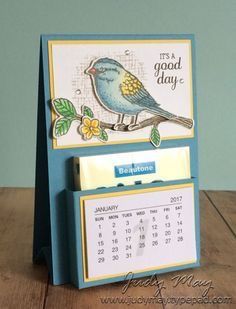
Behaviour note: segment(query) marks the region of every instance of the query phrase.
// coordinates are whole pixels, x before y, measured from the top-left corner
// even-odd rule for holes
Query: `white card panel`
[[[80,113],[81,106],[87,105],[93,110],[95,117],[104,122],[117,123],[117,114],[109,111],[102,106],[97,100],[94,94],[89,75],[84,72],[95,59],[107,57],[116,60],[141,81],[150,94],[162,108],[174,114],[183,116],[189,118],[193,118],[192,72],[191,47],[191,40],[170,40],[166,39],[165,42],[161,40],[150,41],[146,40],[104,41],[71,41],[70,43],[63,41],[56,43],[52,41],[49,55],[50,71],[51,75],[50,84],[52,98],[66,98],[73,102],[78,113]],[[69,148],[77,146],[82,146],[93,145],[97,143],[96,139],[90,139],[85,141],[78,133],[78,122],[73,122],[68,133],[56,139],[56,143],[55,148]],[[109,140],[106,144],[113,143],[136,142],[149,140],[150,128],[146,127],[129,133],[125,132],[109,130]],[[159,129],[162,138],[187,138],[193,136],[193,129],[188,129],[172,122],[165,122],[160,124]],[[139,121],[150,118],[151,114],[146,111],[142,111],[139,116]],[[126,115],[125,119],[125,123],[130,123],[130,117]]]
[[[87,272],[87,280],[125,274],[129,272],[139,272],[191,263],[196,262],[196,247],[195,228],[194,205],[194,189],[192,184],[184,184],[186,185],[159,188],[155,188],[148,191],[140,190],[133,192],[122,192],[122,195],[117,196],[111,195],[100,198],[90,199],[84,199],[84,224],[86,239],[84,240],[86,245],[85,260]]]

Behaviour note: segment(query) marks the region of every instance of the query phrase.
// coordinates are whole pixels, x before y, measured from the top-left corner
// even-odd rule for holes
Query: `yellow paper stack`
[[[75,190],[82,190],[95,189],[101,187],[109,187],[116,186],[119,184],[128,185],[132,185],[136,183],[149,183],[155,181],[166,181],[171,180],[186,179],[191,177],[190,166],[190,158],[189,147],[177,147],[179,148],[158,149],[156,150],[115,154],[91,156],[87,157],[74,158],[74,170]]]

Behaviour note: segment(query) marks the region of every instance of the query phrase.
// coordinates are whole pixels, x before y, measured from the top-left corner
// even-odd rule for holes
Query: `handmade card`
[[[65,36],[52,35],[42,36],[40,51],[36,179],[34,244],[34,262],[46,259],[53,284],[72,282],[80,288],[117,281],[124,280],[126,273],[133,272],[135,277],[190,267],[199,266],[198,170],[197,165],[197,126],[194,69],[194,41],[192,35],[83,35]],[[109,161],[113,154],[115,165]],[[153,150],[150,155],[145,150]]]
[[[136,143],[150,140],[156,145],[155,131],[160,122],[159,131],[162,139],[176,139],[193,137],[193,112],[191,46],[190,40],[136,40],[91,40],[57,41],[53,40],[48,42],[49,56],[50,90],[53,103],[52,119],[55,120],[53,148],[61,148],[82,147],[96,145],[125,143]]]

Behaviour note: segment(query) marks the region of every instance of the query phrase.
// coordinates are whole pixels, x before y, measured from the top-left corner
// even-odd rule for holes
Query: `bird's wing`
[[[145,88],[143,85],[135,76],[128,72],[126,72],[122,81],[120,85],[120,89],[123,97],[131,103],[146,107],[149,109],[155,108],[160,105],[153,98]]]

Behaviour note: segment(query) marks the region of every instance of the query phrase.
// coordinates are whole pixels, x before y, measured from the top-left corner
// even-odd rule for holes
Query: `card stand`
[[[183,269],[198,267],[200,262],[199,208],[197,179],[193,178],[184,180],[160,182],[82,191],[67,191],[68,236],[69,246],[71,282],[78,288],[84,288],[114,282],[126,280],[130,276],[136,278]]]
[[[193,35],[178,35],[85,35],[46,35],[41,38],[39,71],[37,140],[33,259],[34,263],[47,262],[52,284],[57,285],[72,282],[79,288],[83,288],[106,283],[124,280],[127,273],[131,271],[138,277],[179,269],[199,266],[199,232],[198,195],[197,126],[196,90],[195,83],[195,52]],[[74,84],[75,72],[98,54],[103,57],[118,60],[116,55],[121,54],[121,59],[134,59],[140,71],[139,63],[143,63],[144,74],[148,73],[147,90],[153,89],[153,94],[158,95],[161,86],[163,95],[162,109],[170,112],[175,111],[180,116],[164,123],[159,126],[153,122],[149,132],[137,130],[137,137],[134,133],[113,132],[109,129],[105,130],[98,140],[95,135],[87,141],[78,129],[85,124],[82,119],[84,115],[95,118],[104,111],[100,101],[94,96],[92,101],[84,96],[88,93],[94,94],[94,87],[90,82],[86,85],[80,77],[77,91],[83,89],[74,102],[75,93]],[[161,149],[188,146],[190,150],[190,171],[195,178],[187,180],[134,185],[75,192],[66,190],[74,188],[71,158],[77,157],[121,153],[156,149],[154,147]],[[150,70],[159,61],[169,63],[164,57],[170,53],[177,59],[169,60],[182,68],[168,73],[173,77],[177,74],[184,82],[176,92],[166,85],[158,85],[159,89],[155,90],[157,79]],[[119,214],[133,213],[124,223],[120,214],[116,220],[104,220],[101,224],[105,251],[99,251],[99,256],[107,258],[98,261],[98,251],[97,244],[99,236],[95,219],[94,209],[101,207],[106,204],[119,207]],[[179,212],[175,211],[174,198],[172,206],[162,207],[170,204],[170,197],[176,198],[176,192],[186,198],[182,201],[183,213],[183,220],[176,218]],[[126,221],[129,221],[132,240],[130,244],[126,243],[125,234]],[[159,231],[155,230],[154,212],[156,205],[160,214]],[[123,47],[125,52],[129,45],[136,52],[123,56]],[[113,232],[117,232],[119,246],[112,242],[111,235],[115,236]],[[170,210],[172,221],[164,221]],[[143,217],[146,226],[141,222],[143,210],[148,220]],[[120,227],[114,230],[112,223],[117,223]],[[177,226],[177,221],[183,221],[183,226]],[[135,212],[136,205],[140,216]],[[91,48],[95,43],[96,51]],[[101,113],[96,113],[97,107]],[[127,60],[122,61],[123,66]],[[101,116],[100,123],[104,120]]]

